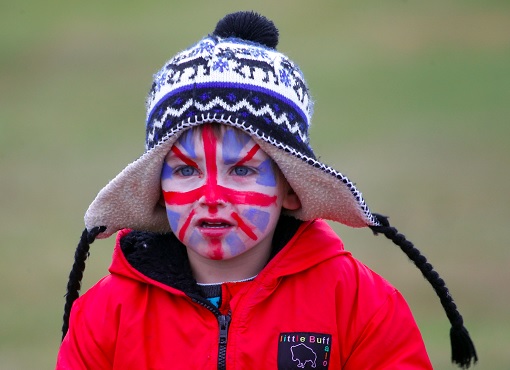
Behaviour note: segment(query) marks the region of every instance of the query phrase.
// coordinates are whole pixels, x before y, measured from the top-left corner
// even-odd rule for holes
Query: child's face
[[[276,224],[283,206],[293,209],[299,208],[299,202],[286,181],[268,155],[246,134],[236,129],[221,125],[218,131],[210,124],[206,124],[202,128],[188,131],[182,135],[166,156],[161,179],[163,194],[170,227],[181,242],[196,253],[209,259],[224,260],[232,258],[260,245],[270,246]]]

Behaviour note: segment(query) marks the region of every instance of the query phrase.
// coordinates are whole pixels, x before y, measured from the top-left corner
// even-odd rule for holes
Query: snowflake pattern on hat
[[[147,101],[146,151],[155,146],[179,125],[186,123],[202,122],[204,117],[215,117],[223,121],[247,122],[257,130],[263,132],[274,131],[270,124],[277,124],[285,135],[285,142],[295,149],[313,157],[313,152],[309,145],[308,131],[312,112],[312,105],[307,86],[299,68],[282,54],[261,45],[232,38],[222,39],[216,36],[209,36],[171,59],[155,76],[154,82]]]

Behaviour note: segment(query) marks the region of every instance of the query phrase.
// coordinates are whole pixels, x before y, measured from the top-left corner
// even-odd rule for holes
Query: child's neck
[[[205,283],[197,282],[197,285],[204,287],[220,285],[220,284],[229,283],[240,283],[247,282],[253,280],[258,276],[256,275],[253,276],[249,278],[237,280],[230,280],[221,282],[211,283]]]

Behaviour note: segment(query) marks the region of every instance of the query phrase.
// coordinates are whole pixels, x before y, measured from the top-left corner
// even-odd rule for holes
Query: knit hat
[[[161,203],[161,172],[165,156],[184,131],[206,123],[219,123],[236,128],[248,134],[276,163],[301,202],[301,208],[288,213],[301,220],[320,218],[336,221],[351,227],[370,227],[376,233],[384,233],[402,247],[402,235],[388,225],[386,217],[371,213],[357,188],[346,176],[318,160],[310,146],[308,133],[311,122],[313,103],[305,80],[298,66],[275,49],[278,43],[278,31],[271,21],[253,12],[238,12],[226,16],[218,23],[214,32],[172,58],[156,73],[147,100],[145,151],[142,156],[130,164],[102,189],[87,210],[85,217],[86,228],[80,244],[87,247],[95,238],[107,237],[124,228],[156,232],[171,232],[165,208]],[[443,306],[453,304],[449,316],[456,333],[462,332],[462,341],[470,340],[445,285],[436,287],[438,276],[427,276],[431,271],[435,273],[418,251],[420,262],[416,262],[416,253],[411,257],[440,295]],[[472,344],[469,350],[459,349],[452,359],[462,366],[469,366],[475,354]]]
[[[154,77],[154,82],[147,99],[146,140],[146,152],[127,167],[99,193],[85,215],[85,224],[89,230],[96,226],[106,226],[107,230],[98,237],[107,236],[123,228],[161,232],[171,232],[164,208],[159,202],[161,192],[160,177],[165,156],[184,130],[210,121],[232,126],[249,134],[276,163],[301,201],[302,207],[292,215],[303,220],[325,218],[354,227],[362,227],[378,225],[353,183],[339,172],[317,160],[309,143],[308,131],[312,114],[312,103],[307,85],[299,68],[284,55],[274,49],[278,41],[278,32],[271,21],[251,13],[236,13],[224,18],[213,33],[170,59]]]

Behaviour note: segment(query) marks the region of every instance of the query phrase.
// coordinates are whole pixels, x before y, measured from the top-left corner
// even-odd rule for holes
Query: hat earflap
[[[95,227],[89,231],[86,228],[83,232],[75,252],[74,261],[71,271],[69,275],[69,280],[67,286],[67,292],[65,295],[66,300],[64,310],[62,332],[62,341],[68,332],[70,313],[74,301],[79,297],[79,291],[81,287],[81,282],[83,277],[83,273],[85,269],[85,262],[89,255],[90,246],[94,241],[99,233],[106,231],[106,227],[102,226],[99,227]]]
[[[373,215],[381,225],[379,226],[369,226],[375,235],[381,233],[398,245],[401,249],[413,262],[422,273],[425,278],[432,286],[434,290],[439,297],[441,303],[452,326],[450,330],[450,337],[452,352],[452,362],[465,369],[469,368],[472,362],[475,363],[478,361],[476,350],[467,330],[464,326],[463,319],[454,302],[444,281],[434,269],[433,267],[421,253],[404,235],[399,233],[397,229],[393,227],[389,224],[388,217],[373,213]]]

